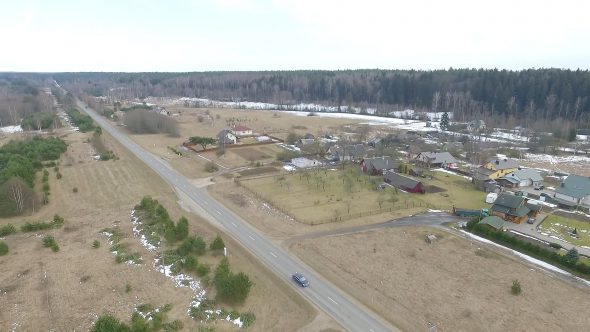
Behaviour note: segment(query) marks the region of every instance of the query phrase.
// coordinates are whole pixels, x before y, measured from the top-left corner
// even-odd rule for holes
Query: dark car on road
[[[292,275],[293,280],[298,283],[301,287],[308,287],[309,285],[309,280],[302,274],[297,272]]]

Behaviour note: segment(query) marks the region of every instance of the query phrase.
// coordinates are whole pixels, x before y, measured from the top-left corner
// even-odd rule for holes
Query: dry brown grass
[[[4,292],[0,293],[0,331],[18,330],[29,331],[52,330],[88,330],[97,316],[108,312],[128,321],[135,306],[142,303],[151,303],[155,305],[174,304],[169,318],[182,320],[187,328],[196,329],[197,324],[186,315],[186,309],[193,295],[185,288],[177,288],[164,276],[152,268],[153,255],[146,251],[132,235],[130,216],[131,209],[145,195],[152,195],[165,205],[175,220],[183,214],[189,218],[190,232],[204,236],[208,242],[220,232],[197,216],[181,211],[175,195],[167,184],[127,151],[104,137],[120,160],[103,162],[92,160],[85,134],[71,133],[64,138],[71,144],[59,167],[63,177],[60,181],[50,175],[51,203],[35,215],[1,221],[2,225],[8,222],[19,225],[27,221],[47,220],[56,212],[67,219],[63,228],[44,232],[53,235],[61,248],[57,254],[42,247],[40,237],[32,233],[11,235],[5,239],[11,249],[9,255],[0,257],[0,287]],[[230,260],[233,270],[246,272],[254,282],[250,297],[238,310],[254,312],[258,319],[252,331],[276,331],[295,330],[309,323],[316,313],[314,309],[281,280],[265,268],[245,250],[230,239],[225,239],[230,251]],[[106,238],[98,234],[100,230],[116,225],[120,227],[132,252],[139,251],[145,260],[144,264],[136,266],[115,263],[114,255],[109,252]],[[227,323],[217,323],[217,330],[236,330]],[[99,249],[92,249],[92,242],[98,238],[102,244]],[[127,283],[133,287],[131,292],[124,292]],[[78,194],[71,190],[78,187]]]
[[[512,258],[508,258],[478,244],[437,230],[418,228],[394,228],[349,235],[320,238],[293,243],[290,247],[300,258],[344,290],[405,331],[425,331],[429,322],[435,323],[441,331],[581,331],[587,328],[587,317],[590,312],[590,292],[586,286],[575,286],[555,278],[536,268],[532,268]],[[520,280],[523,291],[518,297],[510,294],[510,287],[514,279]],[[429,246],[424,240],[425,234],[437,234],[440,240]]]

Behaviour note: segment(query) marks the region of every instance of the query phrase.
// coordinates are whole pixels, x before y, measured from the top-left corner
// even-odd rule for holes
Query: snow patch
[[[23,132],[23,130],[21,126],[19,125],[15,125],[17,126],[10,126],[0,127],[0,132],[9,134],[12,133]]]

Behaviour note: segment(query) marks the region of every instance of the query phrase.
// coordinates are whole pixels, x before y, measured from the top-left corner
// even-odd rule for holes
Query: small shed
[[[487,225],[490,227],[496,230],[501,230],[504,228],[505,222],[503,219],[497,216],[489,216],[484,218],[478,223],[481,224]]]

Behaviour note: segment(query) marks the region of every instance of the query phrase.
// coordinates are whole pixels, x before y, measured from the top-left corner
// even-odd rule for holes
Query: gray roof
[[[491,170],[487,169],[483,167],[478,167],[480,168],[475,169],[472,175],[472,177],[476,180],[477,180],[483,181],[491,179],[488,177],[494,172]]]
[[[224,129],[220,131],[217,136],[218,142],[220,144],[229,144],[233,143],[233,140],[229,139],[227,136],[227,134],[232,134],[230,135],[235,136],[232,131],[231,131],[227,129]]]
[[[488,161],[493,164],[494,164],[494,168],[497,170],[509,169],[514,168],[518,168],[518,163],[517,161],[513,159],[501,158],[493,158]]]
[[[457,160],[448,152],[423,152],[419,154],[419,156],[423,156],[429,159],[430,163],[433,164],[437,164],[442,163],[446,164],[453,163],[457,163]]]
[[[413,188],[420,183],[420,181],[407,177],[397,173],[391,171],[387,171],[385,177],[386,182],[387,182],[391,184],[396,187],[403,188],[401,189],[408,188]]]
[[[519,169],[505,176],[507,178],[516,178],[520,180],[524,180],[529,179],[533,181],[534,182],[543,181],[543,179],[539,172],[533,169]]]
[[[330,153],[333,155],[337,155],[340,157],[344,157],[361,158],[365,156],[367,152],[367,147],[362,144],[357,144],[353,145],[347,145],[343,147],[339,146],[332,146],[330,149]]]
[[[386,156],[382,156],[384,157],[367,158],[363,160],[368,170],[369,169],[373,169],[378,171],[392,169],[396,168],[394,160],[390,157]]]
[[[590,195],[590,178],[577,175],[569,175],[562,183],[559,187],[556,188],[556,192],[565,195],[579,199],[583,198],[586,196]]]

